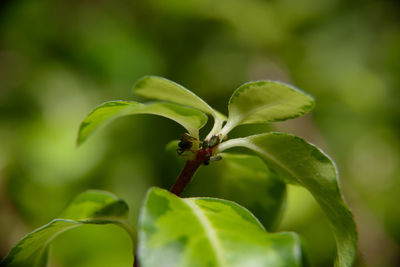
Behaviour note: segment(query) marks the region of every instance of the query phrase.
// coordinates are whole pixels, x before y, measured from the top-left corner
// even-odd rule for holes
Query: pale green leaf
[[[141,211],[139,222],[139,258],[142,267],[172,266],[177,267],[243,267],[266,266],[282,267],[291,266],[302,266],[303,259],[300,242],[296,234],[290,233],[279,233],[273,234],[266,232],[254,216],[246,209],[233,202],[211,198],[192,198],[182,199],[162,189],[153,188],[149,192]]]
[[[267,164],[289,183],[300,185],[308,189],[317,201],[329,219],[336,239],[337,248],[336,267],[347,267],[352,266],[357,252],[357,231],[353,216],[351,212],[344,201],[339,185],[339,180],[337,170],[335,165],[330,158],[319,149],[300,138],[295,136],[283,133],[268,133],[249,137],[230,140],[221,144],[219,148],[222,151],[229,148],[238,146],[245,147],[255,152],[265,160]]]
[[[104,191],[94,190],[89,190],[79,195],[73,200],[60,217],[28,234],[14,246],[8,255],[3,260],[0,265],[6,267],[46,267],[48,246],[51,241],[60,234],[70,229],[86,224],[115,224],[120,226],[127,230],[133,239],[135,239],[134,233],[127,224],[128,208],[126,203],[112,194]]]
[[[250,210],[268,230],[273,230],[278,224],[281,218],[286,198],[286,184],[274,174],[258,156],[252,155],[241,154],[221,153],[222,159],[216,162],[211,161],[210,165],[200,169],[187,190],[187,194],[191,196],[208,196],[221,198],[234,201]]]
[[[312,97],[308,95],[296,88],[281,82],[266,80],[246,83],[238,88],[231,97],[228,105],[229,113],[228,120],[222,132],[223,137],[227,135],[229,131],[238,125],[252,123],[264,123],[281,121],[298,117],[306,113],[312,109],[314,105],[314,101]]]
[[[195,108],[213,116],[214,120],[214,126],[210,133],[207,139],[220,130],[224,121],[226,121],[226,116],[210,107],[206,102],[192,92],[180,85],[167,79],[161,77],[155,76],[146,76],[138,81],[133,87],[133,92],[138,95],[151,99],[163,100]]]
[[[190,106],[200,110],[208,114],[214,115],[217,112],[211,107],[203,100],[192,92],[180,85],[167,79],[161,77],[153,76],[146,76],[141,79],[134,85],[133,90],[135,94],[151,99],[155,99],[168,101],[176,103],[187,106]]]
[[[79,145],[83,143],[95,130],[117,118],[124,116],[136,114],[151,114],[165,117],[175,121],[183,126],[191,135],[196,137],[200,128],[204,126],[207,121],[207,116],[200,111],[171,103],[159,102],[153,102],[144,104],[131,101],[110,101],[102,104],[95,108],[84,120],[81,124],[78,135],[77,144]]]

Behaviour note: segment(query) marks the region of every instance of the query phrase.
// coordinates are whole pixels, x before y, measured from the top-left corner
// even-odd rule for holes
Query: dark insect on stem
[[[210,140],[204,140],[202,144],[202,149],[205,154],[204,160],[203,163],[205,165],[209,165],[210,161],[210,157],[213,161],[217,161],[221,159],[221,156],[217,156],[212,158],[211,157],[213,153],[213,148],[219,144],[220,143],[220,139],[219,136],[215,135],[211,137]]]
[[[186,151],[187,151],[191,149],[193,145],[193,142],[191,141],[197,140],[197,139],[193,137],[186,133],[184,134],[183,134],[179,143],[178,142],[179,149],[178,147],[177,152],[180,156],[181,155]]]
[[[212,159],[210,160],[215,161],[219,161],[223,158],[222,157],[221,155],[218,155],[210,158]]]
[[[208,147],[212,148],[213,147],[214,147],[220,143],[220,139],[219,136],[215,135],[211,137],[208,143]]]
[[[208,148],[208,144],[209,144],[207,140],[204,140],[202,143],[202,149],[204,150]]]
[[[208,148],[212,148],[219,144],[220,143],[220,139],[219,136],[215,135],[211,137],[209,141],[208,140],[204,140],[202,144],[202,149],[204,150]]]

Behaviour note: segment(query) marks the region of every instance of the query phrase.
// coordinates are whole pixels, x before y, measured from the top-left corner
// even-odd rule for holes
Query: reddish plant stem
[[[133,267],[140,267],[140,264],[138,259],[138,255],[137,250],[134,256],[134,262]]]
[[[204,162],[209,161],[212,151],[212,150],[208,148],[206,149],[202,149],[198,151],[197,151],[195,159],[191,160],[187,160],[183,169],[177,179],[175,183],[170,190],[170,192],[178,196],[182,195],[181,194],[189,183],[197,170]]]
[[[183,191],[188,184],[191,180],[195,173],[202,163],[198,160],[197,159],[193,160],[187,160],[185,165],[182,171],[178,177],[175,183],[170,190],[170,192],[178,196],[180,196]]]

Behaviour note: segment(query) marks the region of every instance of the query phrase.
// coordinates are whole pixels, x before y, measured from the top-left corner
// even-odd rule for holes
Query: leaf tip
[[[75,143],[76,148],[78,148],[86,141],[87,137],[88,136],[84,136],[83,132],[86,127],[88,123],[84,121],[82,121],[79,127]]]

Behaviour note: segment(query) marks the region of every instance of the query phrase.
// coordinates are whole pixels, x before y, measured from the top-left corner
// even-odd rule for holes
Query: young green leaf
[[[329,157],[316,147],[308,143],[304,140],[295,136],[283,133],[268,133],[242,138],[229,140],[221,144],[219,148],[220,151],[237,146],[245,147],[256,152],[259,156],[265,160],[267,164],[289,183],[300,185],[308,189],[320,205],[330,221],[335,235],[338,253],[336,259],[335,266],[340,267],[350,267],[355,260],[357,249],[357,229],[351,212],[344,201],[340,190],[338,176],[336,167]]]
[[[138,81],[133,87],[133,92],[138,95],[151,99],[155,99],[167,101],[176,103],[187,106],[190,106],[200,110],[208,114],[214,114],[216,111],[212,108],[203,100],[192,92],[180,85],[167,79],[161,77],[153,76],[146,76]]]
[[[117,118],[124,116],[136,114],[151,114],[165,117],[175,121],[182,125],[192,136],[197,137],[199,129],[204,126],[207,121],[207,116],[200,111],[191,108],[185,107],[171,103],[161,102],[153,102],[145,104],[131,101],[110,101],[102,104],[95,108],[84,120],[81,124],[78,135],[77,144],[81,145],[95,130]]]
[[[285,202],[286,192],[286,185],[276,174],[272,172],[258,156],[242,154],[220,153],[223,159],[217,162],[213,162],[206,168],[201,168],[197,174],[198,177],[194,179],[193,184],[187,191],[188,195],[217,197],[233,201],[247,208],[257,217],[267,230],[274,230],[281,218]]]
[[[272,266],[276,267],[285,266],[301,266],[303,261],[299,239],[295,233],[283,233],[271,234],[265,231],[262,226],[252,214],[244,208],[233,202],[210,198],[192,198],[182,199],[162,189],[153,188],[149,192],[141,211],[139,222],[139,255],[141,266],[146,267],[171,266],[187,267],[196,266],[233,267],[258,266]]]
[[[45,267],[47,262],[47,254],[49,243],[58,235],[70,229],[86,224],[115,224],[120,226],[127,230],[135,242],[135,234],[130,228],[127,221],[128,211],[128,207],[126,203],[112,194],[104,191],[96,190],[89,190],[79,195],[73,200],[60,217],[41,227],[30,233],[17,243],[6,257],[0,264],[3,267]]]
[[[214,126],[211,132],[215,132],[222,127],[222,123],[226,120],[226,116],[215,110],[211,107],[203,100],[192,92],[182,86],[167,79],[161,77],[153,76],[146,76],[138,81],[133,87],[133,92],[138,95],[151,99],[155,99],[167,101],[195,108],[213,116],[215,121]]]
[[[231,97],[228,105],[229,113],[228,120],[221,133],[225,136],[235,127],[240,124],[257,123],[264,123],[280,121],[295,118],[301,116],[311,110],[314,105],[314,101],[312,97],[289,85],[280,82],[266,80],[268,81],[260,81],[245,83],[236,90]]]

